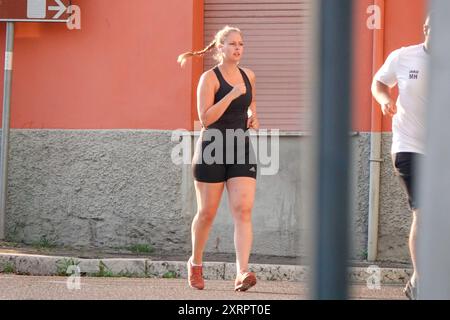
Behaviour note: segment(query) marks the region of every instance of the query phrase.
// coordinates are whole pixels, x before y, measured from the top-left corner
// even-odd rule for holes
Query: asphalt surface
[[[238,293],[233,290],[233,281],[207,281],[205,290],[200,291],[189,288],[185,279],[163,279],[111,278],[93,278],[81,277],[78,282],[75,278],[58,277],[21,276],[10,274],[0,274],[0,300],[291,300],[308,298],[308,289],[306,284],[295,282],[273,281],[259,281],[255,287],[244,293]],[[390,286],[384,285],[379,289],[370,289],[363,285],[352,285],[351,290],[351,299],[357,299],[370,300],[374,299],[391,300],[405,299],[402,290],[403,286]]]

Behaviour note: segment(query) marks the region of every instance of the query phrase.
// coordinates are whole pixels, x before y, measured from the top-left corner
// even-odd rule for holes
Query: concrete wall
[[[306,221],[305,210],[301,210],[305,204],[306,193],[304,176],[301,174],[307,170],[306,161],[302,161],[307,148],[306,144],[300,143],[302,137],[290,136],[280,137],[280,162],[278,175],[261,175],[261,164],[258,169],[256,197],[253,213],[254,237],[253,253],[258,254],[288,256],[295,256],[304,255],[308,228]],[[234,252],[233,233],[234,225],[229,209],[227,192],[225,190],[212,233],[206,249],[211,252]]]
[[[408,238],[412,220],[412,216],[409,210],[407,197],[400,185],[398,177],[394,177],[392,161],[390,153],[392,134],[386,132],[383,136],[383,157],[384,161],[382,165],[381,190],[381,195],[380,199],[381,203],[380,209],[381,213],[380,218],[379,236],[378,259],[383,260],[403,262],[409,262]]]
[[[380,216],[379,221],[378,260],[406,263],[410,262],[408,247],[408,238],[411,222],[411,214],[408,207],[407,198],[403,190],[397,177],[394,175],[392,161],[390,151],[391,149],[392,133],[384,133],[382,136],[382,143],[383,161],[381,165]],[[352,173],[353,203],[352,225],[353,237],[353,258],[360,260],[364,258],[367,254],[368,218],[369,207],[370,149],[370,133],[360,133],[353,138],[353,169]]]
[[[124,247],[136,244],[150,244],[159,249],[174,251],[186,251],[189,234],[188,220],[182,215],[181,188],[181,168],[173,165],[170,160],[171,143],[169,131],[108,131],[12,130],[8,202],[6,220],[8,239],[30,243],[37,241],[44,235],[50,242],[60,245],[95,247]]]
[[[190,251],[190,224],[196,210],[196,202],[190,165],[177,166],[172,163],[171,152],[175,144],[171,139],[171,131],[98,130],[88,131],[45,130],[12,130],[8,204],[6,220],[8,239],[28,243],[39,241],[43,237],[58,245],[86,247],[125,247],[137,244],[150,244],[157,249],[184,253]],[[254,254],[283,256],[306,256],[308,230],[307,201],[311,199],[311,190],[306,180],[309,167],[305,157],[309,152],[307,146],[308,138],[304,136],[282,136],[280,140],[280,172],[273,176],[261,176],[259,171],[256,199],[253,215],[254,229]],[[407,211],[406,199],[393,175],[389,152],[391,135],[384,134],[384,160],[382,167],[382,176],[379,259],[408,262],[407,239],[410,216]],[[366,251],[369,189],[369,133],[362,133],[352,137],[354,155],[352,177],[353,197],[352,232],[353,258],[363,260]],[[234,253],[233,225],[225,192],[207,247],[207,252]]]

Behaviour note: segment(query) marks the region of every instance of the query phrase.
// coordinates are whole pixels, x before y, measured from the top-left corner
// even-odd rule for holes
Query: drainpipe
[[[378,241],[379,212],[380,204],[380,181],[382,157],[382,114],[380,108],[375,99],[372,99],[371,120],[371,131],[370,170],[369,208],[368,235],[368,240],[367,259],[372,262],[377,259]],[[374,0],[374,5],[380,8],[381,29],[374,29],[373,40],[373,76],[384,63],[384,26],[385,0]]]

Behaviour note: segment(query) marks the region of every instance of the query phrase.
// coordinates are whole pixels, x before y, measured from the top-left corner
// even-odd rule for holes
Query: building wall
[[[180,166],[172,164],[171,153],[177,142],[171,142],[171,131],[99,130],[92,131],[56,130],[15,130],[11,137],[11,154],[8,203],[6,220],[8,240],[30,243],[39,242],[43,237],[53,244],[77,247],[95,247],[124,248],[140,243],[150,244],[157,249],[171,252],[187,253],[190,247],[190,224],[196,211],[196,201],[190,165]],[[254,227],[254,254],[307,257],[310,216],[308,206],[313,196],[308,185],[310,142],[308,136],[280,136],[280,171],[274,176],[258,176],[256,199],[253,215]],[[385,162],[382,167],[382,181],[379,259],[408,262],[407,243],[409,216],[406,208],[407,202],[398,185],[392,178],[392,167],[385,151]],[[352,258],[363,259],[367,240],[367,217],[369,194],[369,134],[357,134],[352,139],[353,150],[352,179]],[[229,210],[225,190],[207,247],[208,252],[233,253],[233,223]],[[388,132],[382,139],[388,150],[391,136]]]
[[[353,75],[354,79],[353,86],[354,90],[353,95],[354,108],[353,113],[353,127],[354,131],[363,132],[371,132],[372,99],[370,91],[373,73],[372,74],[373,62],[373,31],[367,27],[367,19],[371,16],[367,12],[368,7],[377,2],[385,2],[385,13],[383,17],[385,25],[384,34],[384,58],[386,58],[392,51],[401,47],[416,44],[423,42],[423,33],[422,28],[426,15],[427,0],[381,0],[377,1],[371,0],[359,0],[354,2],[354,31]],[[392,123],[390,119],[386,117],[383,119],[382,132],[391,132]]]
[[[358,194],[365,194],[362,203],[358,203],[359,210],[356,214],[357,220],[361,219],[365,223],[360,223],[357,229],[360,235],[355,242],[356,252],[365,252],[365,244],[367,240],[367,230],[369,190],[370,131],[378,131],[371,127],[371,120],[373,104],[370,90],[373,74],[375,49],[373,45],[373,31],[367,28],[366,20],[369,16],[367,9],[370,5],[384,3],[385,10],[383,18],[384,22],[383,62],[392,51],[401,47],[420,43],[424,41],[422,28],[426,16],[427,0],[416,0],[412,1],[402,0],[362,0],[355,2],[354,72],[353,95],[354,106],[353,119],[353,129],[359,133],[360,137],[364,137],[362,147],[359,151],[362,163],[358,164],[364,169],[358,179]],[[411,221],[411,215],[408,208],[406,198],[397,179],[393,174],[390,152],[392,135],[391,131],[392,125],[390,117],[383,117],[381,131],[383,132],[382,147],[383,160],[381,168],[380,212],[378,254],[378,260],[409,262],[408,238]],[[396,88],[393,92],[394,98],[398,92]]]
[[[74,247],[99,248],[124,248],[139,244],[148,244],[159,250],[187,252],[191,217],[183,217],[182,186],[182,169],[172,164],[171,157],[172,144],[170,131],[146,130],[14,130],[11,135],[11,147],[8,201],[6,217],[7,238],[13,242],[38,243],[43,237],[52,244]]]
[[[74,0],[73,4],[80,5],[82,15],[81,30],[69,31],[64,24],[16,23],[14,67],[11,113],[11,128],[8,205],[6,215],[7,239],[29,243],[38,241],[43,237],[58,245],[97,247],[121,247],[138,243],[148,243],[159,249],[187,251],[190,222],[182,218],[181,169],[171,165],[171,132],[176,128],[192,129],[194,86],[198,79],[200,61],[188,62],[182,70],[176,60],[180,53],[197,48],[202,41],[202,5],[200,1],[174,0],[167,2],[136,0],[111,4],[108,0]],[[0,26],[0,58],[4,56],[5,26],[4,22]],[[178,226],[184,226],[183,233],[173,229]],[[3,85],[3,71],[0,71],[0,85]]]
[[[162,250],[186,252],[190,249],[190,224],[196,207],[191,173],[188,166],[176,166],[171,159],[173,130],[180,128],[191,129],[196,118],[195,91],[202,64],[201,58],[188,63],[183,70],[175,62],[179,53],[202,47],[201,1],[176,0],[165,2],[138,0],[128,3],[109,5],[107,0],[74,0],[82,9],[82,31],[69,31],[62,25],[38,24],[17,24],[13,83],[11,148],[8,204],[6,220],[8,238],[15,241],[33,242],[45,237],[60,245],[98,247],[120,247],[146,242]],[[307,182],[309,167],[304,159],[308,156],[307,139],[302,135],[280,137],[280,173],[276,176],[259,178],[254,216],[255,228],[254,253],[270,255],[291,256],[306,255],[308,201],[311,197]],[[367,228],[371,103],[370,88],[372,64],[372,32],[366,26],[368,0],[356,2],[354,71],[355,103],[353,130],[359,133],[353,137],[353,257],[363,259],[367,240]],[[406,241],[410,219],[405,200],[398,183],[393,177],[389,156],[390,140],[390,120],[384,119],[383,151],[379,256],[381,260],[409,261]],[[385,57],[395,48],[420,42],[425,1],[386,0]],[[224,196],[207,248],[211,252],[233,252],[232,222]],[[3,58],[5,26],[0,24],[0,50]],[[0,70],[0,86],[4,75]]]
[[[82,13],[82,30],[68,30],[64,24],[16,23],[16,32],[11,119],[11,128],[48,129],[155,129],[172,130],[178,128],[189,129],[191,124],[192,64],[188,64],[185,70],[181,70],[176,60],[178,55],[192,48],[194,39],[194,0],[149,1],[145,0],[121,1],[95,0],[73,0],[74,4],[80,5]],[[4,56],[5,23],[0,23],[0,58]],[[3,70],[1,73],[0,85],[3,85]]]

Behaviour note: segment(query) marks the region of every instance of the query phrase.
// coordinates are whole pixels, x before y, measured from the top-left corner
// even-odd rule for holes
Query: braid
[[[179,56],[177,60],[179,64],[183,67],[187,59],[196,56],[201,56],[205,54],[209,51],[216,47],[220,44],[223,44],[225,39],[230,32],[236,32],[241,33],[241,30],[235,27],[226,26],[219,31],[218,31],[214,39],[207,47],[200,51],[193,51],[184,53]],[[222,60],[220,52],[215,52],[214,59],[219,62]]]
[[[200,51],[193,52],[193,55],[203,55],[209,51],[213,48],[214,48],[216,44],[216,40],[214,39],[207,47]]]
[[[202,50],[199,51],[187,52],[183,54],[178,57],[177,62],[180,63],[181,66],[185,66],[184,65],[187,59],[192,57],[195,56],[201,56],[203,55],[212,49],[216,46],[216,39],[214,39],[207,47]]]

